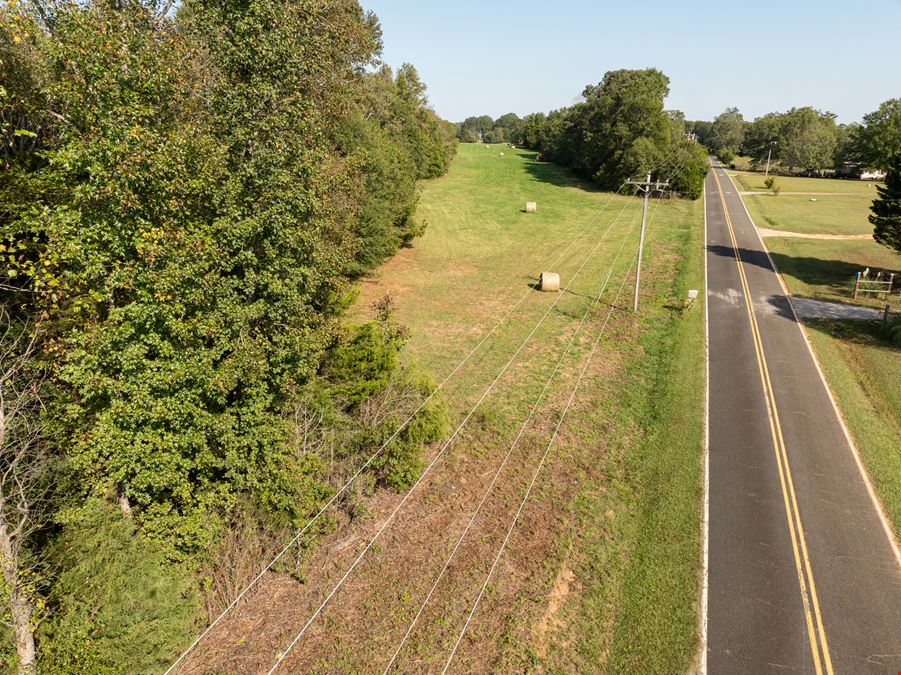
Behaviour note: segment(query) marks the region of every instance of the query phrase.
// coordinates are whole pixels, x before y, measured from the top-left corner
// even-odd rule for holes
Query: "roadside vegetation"
[[[423,226],[414,219],[420,180],[443,175],[456,151],[455,132],[428,107],[424,85],[410,64],[394,72],[379,63],[381,34],[377,19],[352,0],[279,2],[83,2],[25,0],[0,7],[0,316],[0,540],[6,632],[0,652],[5,667],[26,672],[136,672],[159,671],[256,571],[264,557],[324,502],[363,452],[367,454],[434,388],[427,372],[398,362],[406,337],[384,304],[362,327],[342,326],[352,281],[422,234]],[[425,407],[370,471],[375,486],[398,490],[417,475],[426,445],[446,433],[445,409],[436,401]],[[234,546],[233,533],[253,533]]]
[[[5,624],[0,660],[20,672],[142,672],[162,670],[215,617],[377,448],[385,449],[266,578],[286,585],[280,598],[321,590],[363,527],[413,483],[474,392],[459,389],[479,384],[548,306],[549,296],[529,291],[551,252],[580,239],[558,265],[565,278],[596,245],[589,271],[568,291],[495,402],[482,411],[462,444],[478,464],[502,447],[523,408],[618,250],[634,251],[640,200],[599,192],[650,166],[684,196],[698,197],[706,168],[702,146],[683,138],[684,118],[662,108],[670,81],[657,70],[610,72],[572,108],[532,119],[530,144],[555,164],[491,145],[469,145],[457,164],[459,180],[442,179],[456,155],[458,130],[434,114],[416,68],[384,66],[379,21],[353,0],[128,2],[24,0],[0,7],[0,341],[0,551]],[[698,359],[679,396],[700,397],[700,353],[682,330],[698,317],[672,304],[684,290],[684,261],[698,241],[699,203],[662,199],[650,242],[647,333],[620,311],[613,322],[627,341],[594,366],[612,441],[608,473],[632,466],[597,494],[615,491],[631,524],[598,551],[619,556],[622,603],[608,617],[613,659],[643,653],[655,669],[684,668],[694,644],[700,415],[679,419],[687,428],[679,443],[645,455],[676,412],[665,405],[633,424],[607,378],[620,379],[639,415],[650,405],[646,391],[670,392],[662,378],[672,354]],[[481,628],[521,627],[544,608],[555,559],[579,485],[562,467],[538,514],[551,523],[511,597],[478,620]],[[430,399],[437,381],[486,328],[486,319],[521,291],[530,294],[515,327],[501,331],[457,389]],[[506,635],[483,643],[496,664],[520,663],[543,638],[517,642]],[[372,271],[412,261],[422,267],[403,285],[372,295]],[[484,132],[500,141],[527,132],[527,122],[507,115]],[[572,456],[583,469],[596,463],[604,437],[574,444]],[[416,560],[400,556],[387,583],[402,589]],[[443,493],[470,494],[465,471],[440,483]],[[658,549],[673,522],[679,527],[678,555]],[[624,642],[621,626],[646,623],[646,638]],[[530,439],[537,443],[558,410],[546,409]],[[265,662],[269,648],[236,639],[225,655],[256,646]],[[583,418],[567,434],[596,433]],[[409,289],[430,289],[411,310]],[[651,508],[662,498],[675,500],[664,515]],[[539,214],[522,214],[522,203],[540,201]],[[611,225],[611,242],[597,240],[602,223]],[[438,537],[448,530],[439,526],[415,532]],[[297,612],[266,606],[289,622]],[[645,578],[667,579],[649,594]],[[624,276],[630,254],[613,266]],[[588,633],[588,614],[573,629]],[[571,357],[587,354],[580,340]],[[501,498],[518,494],[514,481]]]
[[[887,302],[897,309],[901,303],[897,291],[890,297],[860,294],[857,299],[853,300],[854,275],[868,268],[874,273],[880,271],[901,275],[901,257],[870,240],[838,240],[834,241],[799,238],[767,237],[765,241],[790,290],[796,295],[825,300],[883,308]]]
[[[869,269],[873,275],[879,272],[901,276],[901,254],[866,237],[873,234],[873,225],[869,222],[870,208],[877,197],[879,185],[870,182],[816,178],[779,176],[778,180],[782,190],[778,196],[771,194],[742,195],[756,226],[776,231],[766,236],[765,241],[780,272],[794,295],[819,299],[884,307],[887,298],[861,294],[853,301],[854,278],[856,273]],[[748,192],[762,192],[766,190],[762,173],[731,172],[737,187]],[[819,235],[851,238],[847,239],[817,239]],[[897,291],[889,300],[898,306],[899,300]],[[779,232],[803,235],[799,237],[779,236]]]
[[[841,322],[811,321],[806,328],[831,389],[843,414],[844,419],[860,450],[862,458],[897,537],[901,538],[901,455],[898,451],[898,440],[901,436],[901,393],[897,384],[901,381],[901,345],[893,341],[878,322]]]
[[[780,177],[776,179],[779,190],[777,195],[761,184],[757,190],[757,181],[745,174],[737,174],[738,187],[745,191],[762,193],[742,196],[758,227],[779,230],[787,225],[789,232],[817,235],[821,234],[847,236],[872,235],[873,228],[867,219],[868,209],[877,194],[873,183],[854,182],[854,190],[833,190],[836,184],[843,185],[846,181],[826,181],[822,179],[795,179]],[[808,181],[802,185],[796,184],[798,180]]]

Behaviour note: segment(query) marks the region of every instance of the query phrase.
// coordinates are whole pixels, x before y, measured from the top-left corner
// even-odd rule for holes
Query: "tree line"
[[[379,61],[382,39],[378,19],[353,0],[20,0],[0,7],[0,484],[0,558],[6,631],[0,661],[23,672],[147,672],[172,659],[204,621],[230,600],[231,590],[334,492],[334,486],[418,407],[433,387],[428,375],[399,358],[407,334],[392,320],[390,301],[381,303],[372,322],[350,329],[340,319],[353,298],[351,282],[423,232],[413,216],[418,198],[417,180],[443,175],[455,153],[457,131],[429,108],[424,84],[411,64],[393,71]],[[446,413],[434,400],[388,446],[366,475],[371,487],[402,488],[418,475],[424,445],[445,433]],[[287,572],[302,561],[310,542],[304,540]],[[343,513],[354,514],[354,499],[346,499]]]
[[[687,136],[683,113],[665,110],[664,101],[669,92],[669,78],[657,69],[640,70],[620,70],[608,72],[599,84],[585,87],[580,103],[548,113],[531,114],[522,119],[511,113],[493,121],[489,116],[469,118],[458,126],[458,137],[465,142],[512,142],[538,151],[543,160],[556,162],[607,189],[617,190],[628,177],[642,177],[647,169],[654,166],[660,177],[669,178],[674,190],[685,197],[696,199],[701,195],[707,168],[707,154],[704,147]]]
[[[785,171],[816,173],[834,172],[840,175],[853,171],[869,170],[888,171],[901,151],[901,99],[891,99],[882,103],[877,110],[865,115],[861,123],[838,124],[834,114],[809,107],[793,108],[785,112],[768,113],[748,123],[737,108],[728,108],[712,121],[688,122],[688,129],[712,152],[728,163],[737,154],[748,156],[754,165],[763,166],[769,158],[772,166]]]

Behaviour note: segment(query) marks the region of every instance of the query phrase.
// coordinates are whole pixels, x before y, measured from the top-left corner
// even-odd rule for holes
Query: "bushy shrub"
[[[778,182],[777,178],[773,176],[768,176],[764,183],[765,187],[769,190],[777,197],[781,190],[781,187]]]
[[[895,318],[894,320],[890,321],[887,327],[887,332],[888,338],[891,344],[901,347],[901,318]]]
[[[431,378],[414,367],[401,363],[400,355],[407,333],[391,319],[390,298],[379,304],[379,319],[346,331],[324,358],[323,378],[310,386],[316,392],[306,398],[306,405],[315,408],[316,418],[329,421],[326,426],[343,430],[323,444],[329,455],[355,466],[385,445],[384,449],[370,465],[370,469],[380,484],[399,490],[411,485],[421,473],[426,444],[439,440],[448,433],[448,417],[446,406],[439,398],[434,398],[417,410],[436,388]],[[404,428],[400,428],[414,412],[413,418]]]
[[[734,158],[734,152],[728,148],[722,148],[717,152],[717,157],[721,163],[728,165],[731,163]]]
[[[132,519],[121,515],[116,508],[99,499],[92,499],[85,506],[78,521],[65,526],[53,550],[53,560],[62,570],[50,598],[51,618],[40,634],[41,657],[39,663],[41,673],[136,673],[159,671],[177,655],[178,649],[189,641],[198,615],[198,603],[191,576],[179,567],[166,564],[163,549],[137,533]]]

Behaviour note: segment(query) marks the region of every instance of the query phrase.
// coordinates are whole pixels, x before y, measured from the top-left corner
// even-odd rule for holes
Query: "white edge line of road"
[[[705,407],[703,460],[704,466],[703,532],[702,537],[702,578],[700,606],[700,650],[698,670],[699,675],[707,675],[708,624],[709,542],[709,482],[710,378],[709,303],[709,293],[707,253],[708,238],[707,204],[707,177],[705,175],[703,197],[704,223],[704,240],[703,244],[704,274],[705,350]]]
[[[862,460],[859,449],[852,436],[824,374],[819,361],[813,349],[804,324],[800,319],[794,307],[792,296],[761,235],[748,210],[743,198],[739,194],[739,199],[763,249],[766,253],[791,309],[795,320],[799,327],[815,366],[829,398],[836,416],[843,431],[869,495],[877,513],[887,539],[896,559],[896,563],[901,569],[901,552],[880,500],[876,493]],[[723,173],[736,188],[729,174],[723,169]]]

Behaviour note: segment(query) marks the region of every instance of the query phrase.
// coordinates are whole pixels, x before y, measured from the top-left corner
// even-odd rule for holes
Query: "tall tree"
[[[830,113],[823,113],[808,107],[788,111],[784,117],[784,142],[780,154],[783,161],[789,168],[802,168],[812,170],[821,170],[833,166],[835,152],[838,140],[838,135],[834,115]]]
[[[469,142],[467,139],[476,139],[472,142],[476,142],[495,127],[495,123],[492,117],[485,115],[480,116],[473,116],[469,117],[460,124],[460,139]]]
[[[620,70],[608,72],[599,85],[590,85],[582,92],[585,102],[572,108],[571,144],[574,154],[573,168],[596,179],[601,185],[614,189],[637,168],[635,143],[642,138],[647,138],[655,145],[662,145],[670,138],[671,121],[664,112],[664,100],[669,92],[669,79],[658,69]]]
[[[715,118],[710,129],[710,137],[711,149],[717,153],[727,150],[733,153],[738,152],[744,140],[745,132],[745,124],[744,119],[738,108],[732,107],[727,109]]]
[[[860,161],[870,167],[886,170],[893,166],[897,157],[901,155],[901,97],[883,102],[877,110],[864,116],[862,128],[858,131],[856,141],[856,154]]]
[[[765,162],[771,151],[777,162],[786,142],[783,122],[781,113],[769,113],[756,119],[747,126],[742,151],[759,163]]]
[[[897,157],[890,167],[884,185],[877,186],[878,197],[873,203],[871,209],[872,213],[869,217],[870,222],[874,225],[874,240],[901,253],[901,157]]]

